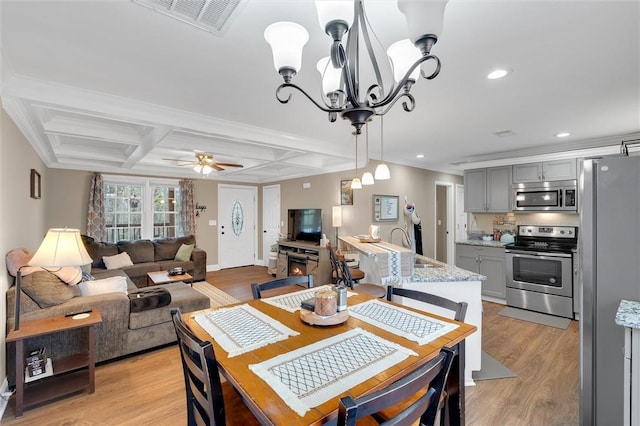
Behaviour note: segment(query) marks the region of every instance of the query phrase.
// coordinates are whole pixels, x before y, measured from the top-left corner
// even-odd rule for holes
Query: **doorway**
[[[220,184],[218,188],[218,263],[221,269],[241,266],[254,265],[256,260],[257,236],[256,226],[257,210],[257,187],[247,186]]]
[[[447,182],[435,182],[434,227],[435,259],[442,262],[454,264],[454,243],[453,234],[451,231],[455,222],[453,200],[453,196],[454,184]]]
[[[265,266],[269,265],[271,246],[277,243],[280,234],[281,224],[280,184],[263,186],[262,193],[262,225],[263,229],[262,238],[262,259]]]

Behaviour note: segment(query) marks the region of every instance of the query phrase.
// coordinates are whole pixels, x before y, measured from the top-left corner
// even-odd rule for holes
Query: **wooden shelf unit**
[[[307,274],[314,276],[314,285],[318,286],[331,283],[331,267],[329,257],[329,253],[326,248],[314,243],[299,241],[278,241],[278,253],[276,278],[283,278],[288,276],[289,270],[289,258],[305,262]]]
[[[19,331],[13,330],[7,335],[6,343],[14,342],[16,346],[16,417],[22,416],[25,408],[86,389],[93,394],[95,390],[95,325],[101,323],[102,319],[99,311],[95,310],[86,318],[76,320],[71,317],[60,316],[21,322]],[[25,343],[28,339],[78,328],[87,328],[89,338],[87,351],[82,352],[58,359],[52,357],[53,373],[54,374],[25,384]],[[46,354],[52,356],[56,354]]]

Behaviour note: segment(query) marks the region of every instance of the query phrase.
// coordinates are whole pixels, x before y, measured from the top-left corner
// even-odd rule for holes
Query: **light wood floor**
[[[467,387],[467,424],[473,426],[578,425],[578,344],[579,338],[578,323],[574,321],[566,331],[504,317],[497,314],[503,305],[484,302],[483,333],[482,339],[484,350],[517,374],[517,378],[481,381],[474,387]],[[170,345],[165,347],[99,365],[96,370],[96,392],[92,395],[81,393],[29,410],[19,420],[14,417],[14,398],[12,397],[1,421],[2,425],[181,425],[186,423],[184,386],[178,346]],[[240,300],[251,299],[250,283],[271,280],[264,267],[247,267],[207,273],[207,280]]]

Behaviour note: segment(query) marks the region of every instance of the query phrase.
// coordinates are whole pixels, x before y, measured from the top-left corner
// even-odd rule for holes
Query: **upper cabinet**
[[[465,189],[464,193],[465,201],[465,212],[506,212],[511,211],[511,205],[510,200],[511,194],[512,170],[511,166],[466,170],[464,173],[464,181]]]
[[[513,165],[513,183],[541,182],[546,181],[553,181],[572,180],[577,179],[577,162],[575,158],[573,159],[567,159],[551,161]]]

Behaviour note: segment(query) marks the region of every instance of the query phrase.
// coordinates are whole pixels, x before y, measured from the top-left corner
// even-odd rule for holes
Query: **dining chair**
[[[399,287],[387,286],[387,301],[393,301],[393,295],[408,298],[431,305],[440,307],[453,312],[453,319],[457,321],[464,322],[468,304],[465,302],[456,302],[450,299],[437,295],[420,291],[401,288]],[[448,424],[448,421],[450,413],[443,409],[448,403],[449,393],[459,392],[461,386],[459,382],[455,384],[453,380],[448,383],[447,389],[443,394],[438,409],[441,410],[441,424]],[[456,347],[459,357],[464,357],[465,346],[463,342]]]
[[[381,285],[369,283],[356,283],[351,276],[351,269],[348,265],[345,260],[337,260],[341,272],[340,277],[336,283],[337,284],[343,284],[357,292],[380,298],[384,298],[387,293],[385,287]]]
[[[330,261],[332,268],[332,276],[335,283],[337,283],[341,279],[342,275],[341,269],[338,257],[335,252],[332,246],[329,250]],[[365,272],[355,267],[350,267],[351,278],[356,283],[365,278]]]
[[[409,400],[413,403],[396,412],[394,418],[386,418],[385,425],[410,425],[419,420],[419,426],[430,426],[434,425],[441,395],[445,386],[454,355],[454,351],[443,346],[438,356],[401,379],[384,388],[365,396],[354,398],[347,396],[340,398],[337,426],[355,426],[359,419],[371,416],[375,419],[377,413],[387,408],[396,407]]]
[[[299,285],[304,285],[308,288],[313,288],[314,284],[313,275],[305,275],[303,276],[295,276],[277,279],[263,283],[256,284],[258,283],[251,284],[253,299],[261,299],[263,291],[275,289],[284,287],[288,286]]]
[[[180,351],[185,381],[187,409],[187,425],[206,425],[219,426],[234,425],[250,426],[259,425],[258,421],[250,412],[235,389],[227,382],[221,383],[218,371],[218,365],[211,342],[202,341],[191,332],[182,319],[182,315],[179,309],[173,308],[171,312]]]
[[[464,322],[468,304],[465,302],[457,302],[441,296],[420,291],[401,288],[392,286],[387,286],[387,300],[392,301],[393,295],[410,298],[424,303],[440,307],[452,311],[454,314],[453,319],[460,322]]]

